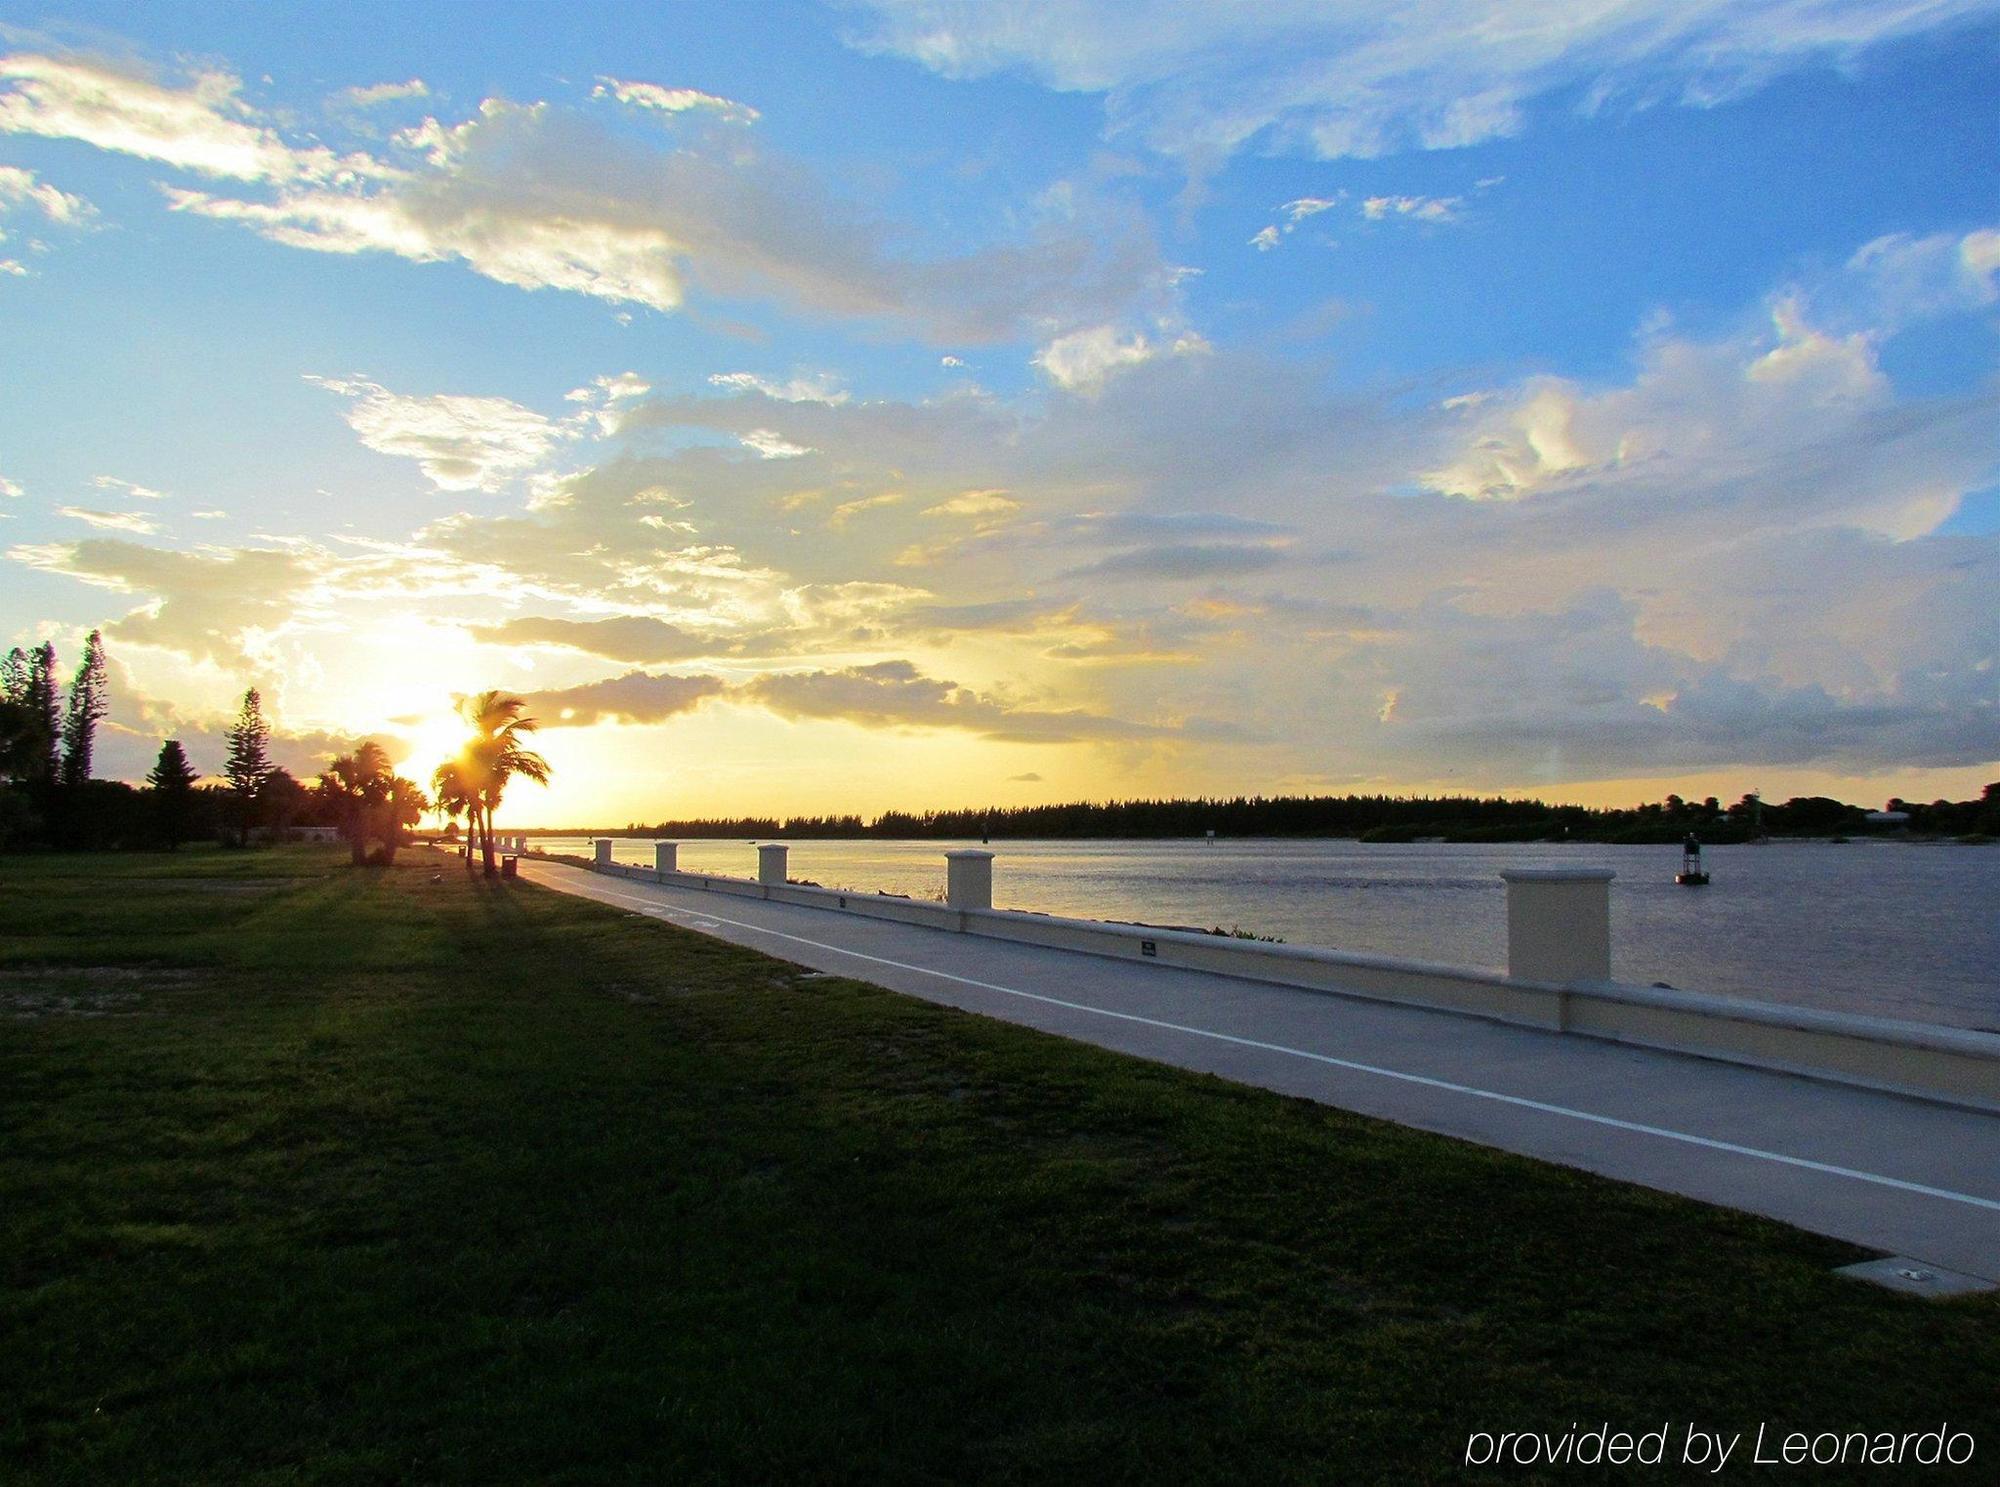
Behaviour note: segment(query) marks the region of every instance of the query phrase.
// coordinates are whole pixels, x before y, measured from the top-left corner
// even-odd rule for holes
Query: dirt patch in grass
[[[197,982],[196,972],[159,967],[97,966],[51,966],[0,969],[0,1015],[15,1020],[31,1020],[52,1016],[97,1017],[135,1014],[145,1010],[146,992],[185,989]]]
[[[146,880],[148,887],[162,887],[211,894],[233,895],[267,893],[298,888],[303,880],[298,877],[234,878],[230,879],[191,877],[156,877]]]

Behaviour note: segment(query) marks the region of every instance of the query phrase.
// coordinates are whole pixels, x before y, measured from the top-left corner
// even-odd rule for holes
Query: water
[[[1623,981],[2000,1031],[2000,848],[1880,842],[1781,842],[1705,849],[1714,885],[1698,890],[1674,884],[1679,847],[1381,844],[1334,841],[1007,841],[995,842],[995,905],[1072,916],[1276,934],[1291,943],[1401,956],[1460,966],[1505,968],[1505,896],[1498,872],[1509,865],[1589,864],[1613,867],[1614,974]],[[946,842],[791,841],[789,875],[832,887],[938,896],[943,888]],[[743,841],[682,842],[678,858],[684,870],[754,878],[757,853]],[[652,865],[651,841],[617,840],[615,860]],[[583,838],[536,840],[547,849],[589,855]]]

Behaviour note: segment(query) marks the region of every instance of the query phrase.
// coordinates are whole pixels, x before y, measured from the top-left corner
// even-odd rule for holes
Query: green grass
[[[476,882],[420,853],[394,871],[354,871],[331,849],[0,861],[0,1480],[30,1482],[676,1482],[687,1479],[1411,1481],[1452,1476],[1469,1429],[1564,1429],[1571,1421],[1914,1430],[1948,1418],[2000,1455],[2000,1307],[1990,1298],[1926,1304],[1830,1276],[1854,1251],[1782,1227],[1042,1036],[796,967],[528,884]]]

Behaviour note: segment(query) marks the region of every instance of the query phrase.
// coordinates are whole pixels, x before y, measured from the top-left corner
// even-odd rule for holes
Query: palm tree
[[[477,823],[478,797],[465,762],[462,757],[440,764],[432,777],[432,792],[437,808],[454,821],[461,813],[467,817],[468,825],[466,859],[467,871],[471,868],[478,838]]]
[[[349,843],[354,866],[369,862],[368,844],[372,839],[381,842],[374,859],[385,865],[392,864],[404,830],[419,821],[428,804],[419,786],[395,773],[386,752],[373,740],[362,743],[352,754],[336,757],[318,779],[318,790],[332,804]]]
[[[522,698],[493,689],[461,699],[459,710],[474,732],[457,763],[474,795],[472,809],[481,837],[485,873],[490,877],[498,873],[492,823],[507,785],[516,775],[546,786],[551,773],[545,759],[525,747],[524,736],[537,730],[537,720],[524,716],[525,702]]]

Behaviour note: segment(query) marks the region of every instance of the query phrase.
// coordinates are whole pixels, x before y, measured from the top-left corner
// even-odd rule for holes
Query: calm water
[[[1405,956],[1461,966],[1505,967],[1505,898],[1498,872],[1508,865],[1597,864],[1617,870],[1613,891],[1614,973],[1620,980],[2000,1030],[2000,848],[1884,843],[1779,843],[1706,849],[1713,885],[1702,891],[1674,885],[1678,847],[1370,845],[1336,841],[1187,841],[995,842],[995,905],[1080,917],[1253,930],[1299,944]],[[943,886],[945,842],[802,841],[790,843],[790,876],[837,887],[936,895]],[[683,869],[754,878],[756,853],[748,842],[683,842],[678,855]],[[618,840],[615,860],[652,865],[651,842]],[[588,854],[582,838],[536,844]]]

